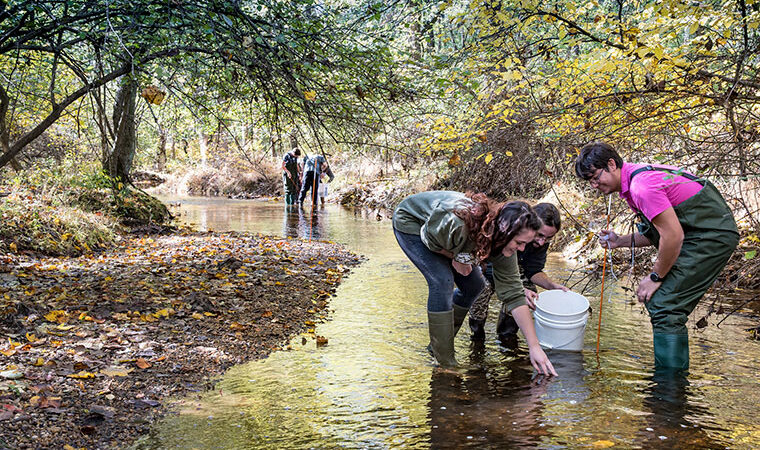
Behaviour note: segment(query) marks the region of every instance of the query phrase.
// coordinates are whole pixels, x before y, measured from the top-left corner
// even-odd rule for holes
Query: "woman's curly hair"
[[[503,203],[496,202],[482,193],[475,194],[467,192],[467,197],[473,202],[467,206],[453,212],[463,220],[470,236],[476,244],[475,255],[479,260],[483,261],[502,252],[503,248],[518,234],[525,229],[537,231],[541,226],[541,220],[527,203],[519,201]]]

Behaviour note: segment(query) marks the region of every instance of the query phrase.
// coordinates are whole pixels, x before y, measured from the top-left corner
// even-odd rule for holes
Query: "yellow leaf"
[[[62,310],[54,310],[45,315],[44,318],[50,322],[59,323],[65,323],[68,317],[66,312]]]
[[[490,163],[493,158],[493,155],[490,151],[485,157],[485,163],[488,164]]]
[[[513,156],[513,153],[510,151],[506,151],[505,154],[506,156],[511,157]]]
[[[75,327],[74,325],[66,325],[60,324],[55,328],[63,331],[67,331]]]
[[[217,314],[209,312],[203,312],[204,316],[211,317],[215,317]]]
[[[203,315],[197,312],[196,312],[192,314],[192,318],[197,319],[203,319],[204,317]]]
[[[316,99],[317,93],[314,91],[304,91],[304,98],[309,101],[313,101]]]
[[[38,357],[36,361],[32,364],[35,366],[39,366],[37,367],[44,365],[44,359],[40,357]]]
[[[596,441],[592,444],[594,448],[608,448],[614,446],[615,444],[614,442],[607,440],[598,440],[600,441]]]
[[[73,374],[68,375],[68,377],[78,379],[85,379],[94,378],[95,376],[93,373],[84,371],[80,371],[79,373]]]
[[[164,309],[159,310],[152,314],[156,317],[169,317],[170,313],[170,311],[168,308],[164,308]]]
[[[35,342],[38,340],[34,334],[27,332],[26,335],[27,340],[31,343]]]
[[[11,243],[9,246],[10,248],[13,252],[17,252],[17,245],[15,243]]]
[[[125,377],[135,369],[130,368],[118,367],[109,367],[109,368],[101,370],[100,373],[107,376],[112,377]]]

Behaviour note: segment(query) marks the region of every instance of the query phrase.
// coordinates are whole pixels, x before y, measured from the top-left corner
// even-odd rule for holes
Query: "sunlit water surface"
[[[368,258],[342,282],[331,302],[329,319],[317,326],[317,334],[328,337],[329,345],[317,348],[314,341],[295,337],[290,350],[273,352],[270,357],[231,368],[213,391],[178,401],[176,411],[156,424],[151,434],[138,442],[136,448],[212,448],[235,449],[274,448],[423,448],[607,447],[614,444],[618,448],[750,448],[760,445],[759,342],[750,340],[743,330],[756,325],[756,319],[745,314],[734,315],[717,328],[712,324],[703,330],[694,330],[694,321],[705,313],[697,309],[690,320],[691,370],[688,380],[654,379],[649,318],[640,306],[629,304],[629,295],[614,283],[606,287],[599,358],[596,354],[598,292],[587,292],[595,311],[588,322],[583,353],[548,353],[560,376],[549,380],[534,376],[523,342],[516,351],[500,347],[495,340],[496,301],[492,301],[486,346],[473,348],[466,323],[457,338],[456,351],[463,368],[458,374],[437,371],[424,348],[428,341],[425,302],[427,291],[425,282],[396,244],[389,221],[379,221],[332,204],[311,214],[310,209],[287,208],[282,203],[193,198],[169,200],[182,202],[175,210],[183,221],[203,230],[242,230],[297,238],[335,241]],[[571,263],[551,254],[546,272],[563,280],[571,273]]]

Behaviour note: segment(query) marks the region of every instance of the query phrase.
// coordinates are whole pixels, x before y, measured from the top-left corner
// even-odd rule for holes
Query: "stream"
[[[135,443],[136,449],[195,448],[241,449],[300,448],[593,448],[751,448],[760,445],[760,342],[751,340],[744,329],[757,326],[757,318],[742,309],[717,327],[714,315],[706,328],[696,331],[694,323],[706,313],[699,307],[690,317],[691,371],[688,378],[660,380],[653,376],[651,326],[644,307],[632,303],[627,281],[612,282],[605,288],[600,353],[596,354],[599,291],[585,292],[594,309],[587,326],[583,352],[547,352],[560,376],[548,379],[534,375],[523,338],[518,349],[506,349],[498,345],[494,331],[499,303],[492,299],[485,346],[472,346],[466,321],[456,340],[457,357],[463,367],[458,373],[437,370],[427,352],[426,283],[395,242],[390,222],[330,204],[314,212],[269,201],[192,198],[171,198],[174,214],[200,230],[243,231],[341,243],[367,259],[347,276],[330,300],[328,320],[317,325],[316,334],[328,337],[330,344],[320,347],[295,335],[288,350],[276,351],[265,359],[233,367],[226,372],[214,390],[175,401],[175,409],[154,426],[152,432]],[[550,253],[546,273],[562,281],[572,274],[573,262]]]

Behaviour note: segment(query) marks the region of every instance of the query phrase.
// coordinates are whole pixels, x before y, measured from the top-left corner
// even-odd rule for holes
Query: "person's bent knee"
[[[671,311],[654,311],[650,310],[650,319],[654,333],[673,334],[686,334],[688,331],[686,325],[688,319],[688,315],[674,313]]]

